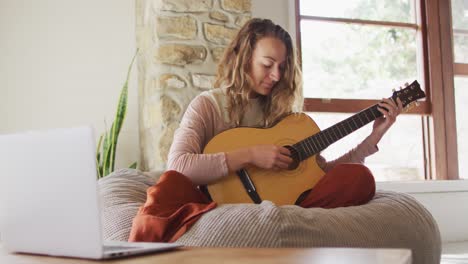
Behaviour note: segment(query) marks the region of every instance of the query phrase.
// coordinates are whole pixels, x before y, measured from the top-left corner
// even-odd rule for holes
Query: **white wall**
[[[135,37],[135,2],[127,0],[79,0],[0,0],[0,134],[36,129],[42,129],[90,124],[94,126],[98,135],[105,129],[104,119],[109,127],[115,111],[119,92],[125,78],[127,67],[136,48]],[[135,66],[129,86],[129,102],[127,116],[120,138],[117,155],[117,167],[124,167],[139,159],[137,85]],[[288,19],[289,2],[282,0],[253,0],[253,17],[268,17],[288,30],[294,38],[294,26]]]
[[[136,48],[135,39],[135,1],[121,0],[40,0],[0,0],[0,134],[35,129],[75,126],[89,124],[94,126],[98,135],[104,130],[104,119],[110,127],[116,107],[119,93],[124,82],[129,64]],[[120,139],[117,155],[117,166],[126,166],[139,158],[138,149],[137,94],[136,66],[129,87],[129,102],[127,116]]]
[[[295,39],[295,28],[294,11],[295,13],[294,4],[294,0],[252,0],[252,17],[267,18],[280,25],[289,32],[292,38]]]

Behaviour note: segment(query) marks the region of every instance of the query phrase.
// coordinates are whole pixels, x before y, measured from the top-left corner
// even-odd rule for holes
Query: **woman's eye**
[[[272,66],[273,65],[265,64],[264,63],[264,67],[267,68],[271,68]]]

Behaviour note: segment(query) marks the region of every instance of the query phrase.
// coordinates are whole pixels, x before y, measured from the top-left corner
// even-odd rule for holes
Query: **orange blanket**
[[[160,178],[156,185],[150,187],[147,191],[147,201],[139,210],[136,217],[134,218],[129,240],[130,242],[171,242],[175,241],[181,236],[206,212],[213,209],[217,206],[215,202],[211,202],[187,177],[175,171],[166,171]]]

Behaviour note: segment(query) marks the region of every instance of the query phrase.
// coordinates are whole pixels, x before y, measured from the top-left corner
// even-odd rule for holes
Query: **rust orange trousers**
[[[147,190],[147,199],[145,203],[139,210],[133,221],[129,242],[173,242],[181,236],[206,212],[217,207],[216,203],[211,201],[184,175],[175,171],[166,171],[160,178],[156,184]],[[298,205],[305,208],[319,207],[324,208],[331,208],[361,205],[366,203],[372,199],[375,193],[375,183],[373,175],[368,168],[361,164],[340,164],[328,172],[304,198]]]

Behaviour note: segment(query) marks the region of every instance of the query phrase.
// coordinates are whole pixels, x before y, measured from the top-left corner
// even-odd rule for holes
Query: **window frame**
[[[318,21],[325,21],[343,23],[352,23],[393,26],[409,28],[417,27],[418,31],[418,63],[423,63],[420,83],[425,88],[426,98],[419,105],[402,114],[413,114],[420,115],[423,126],[423,137],[425,177],[427,179],[459,179],[458,170],[457,145],[454,88],[454,74],[468,75],[468,64],[457,64],[453,62],[453,51],[450,1],[438,0],[414,0],[417,20],[416,24],[393,22],[388,22],[354,19],[328,18],[300,15],[300,0],[294,0],[296,40],[299,54],[301,54],[301,29],[300,25],[301,19],[310,19]],[[315,112],[355,113],[376,103],[380,100],[370,100],[323,98],[304,98],[304,111]]]

